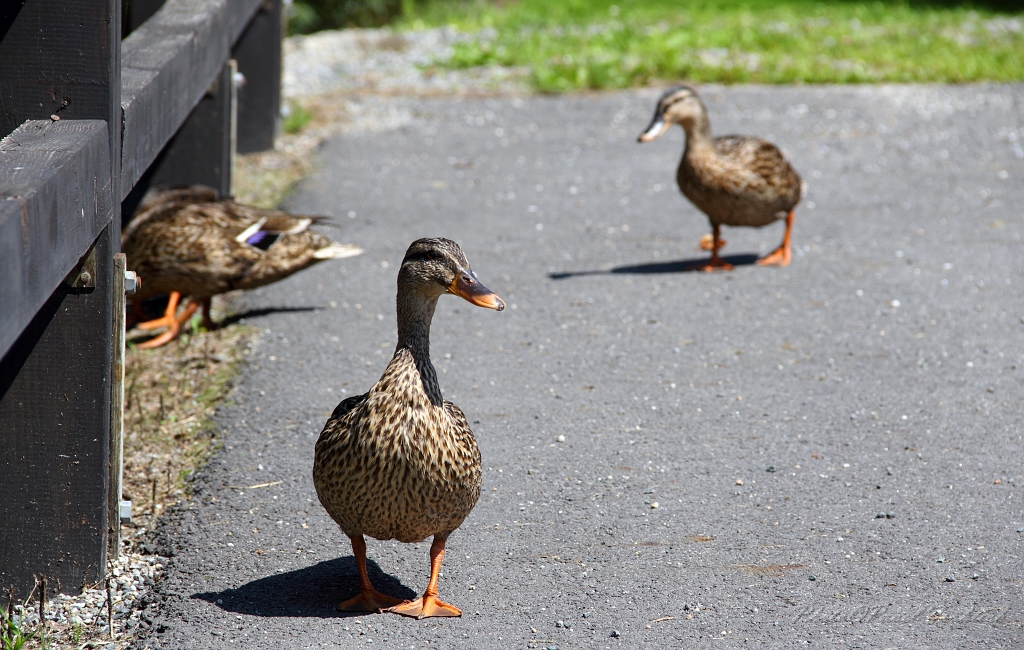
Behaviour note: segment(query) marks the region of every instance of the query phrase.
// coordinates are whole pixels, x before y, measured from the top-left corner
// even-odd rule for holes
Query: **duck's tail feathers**
[[[314,258],[319,260],[336,259],[340,259],[352,257],[362,254],[364,250],[358,246],[347,244],[338,244],[336,243],[320,249],[314,253]]]

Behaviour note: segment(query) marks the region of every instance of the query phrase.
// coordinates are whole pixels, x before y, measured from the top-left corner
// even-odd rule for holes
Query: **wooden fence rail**
[[[115,287],[124,287],[123,278],[114,278],[123,215],[130,214],[149,186],[205,183],[229,194],[236,128],[243,151],[271,147],[279,113],[282,0],[119,0],[55,3],[45,0],[17,0],[0,4],[0,232],[0,588],[26,593],[40,573],[64,592],[101,579],[109,550],[117,549],[119,522],[116,514],[119,425],[111,395],[114,343],[122,340],[115,329]],[[238,70],[250,79],[240,94]],[[245,116],[244,128],[231,122],[235,114]]]

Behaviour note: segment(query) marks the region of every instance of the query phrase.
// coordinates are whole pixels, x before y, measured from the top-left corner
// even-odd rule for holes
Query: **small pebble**
[[[739,486],[745,485],[742,479],[736,479],[735,484]]]
[[[976,580],[980,578],[980,575],[977,573],[975,573],[970,577],[974,580]]]
[[[774,473],[776,470],[774,466],[768,466],[765,471],[770,473]]]
[[[945,562],[945,558],[944,557],[940,557],[936,559],[937,563],[943,563]]]
[[[949,573],[945,578],[945,582],[955,582],[955,578],[953,573]]]
[[[610,632],[610,637],[614,638],[618,638],[621,636],[619,631],[614,629]]]
[[[883,519],[887,516],[885,512],[880,512],[875,515],[875,518]]]
[[[659,503],[658,502],[654,502],[650,504],[650,508],[652,509],[656,509],[659,507]]]
[[[560,443],[565,442],[566,439],[564,435],[559,435],[558,437],[557,435],[556,441]]]
[[[809,575],[808,578],[809,581],[816,581],[816,576],[812,575]]]

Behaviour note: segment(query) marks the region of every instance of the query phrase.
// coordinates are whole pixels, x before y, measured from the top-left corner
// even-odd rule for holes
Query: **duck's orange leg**
[[[164,315],[160,318],[139,323],[136,326],[140,329],[147,330],[156,329],[162,327],[172,327],[175,319],[177,309],[181,296],[180,292],[174,291],[169,294],[167,303]],[[141,302],[139,308],[141,314]]]
[[[786,225],[783,240],[779,247],[771,253],[757,262],[758,265],[777,265],[781,267],[787,266],[791,260],[791,249],[790,240],[792,227],[794,219],[794,211],[791,210],[786,218]]]
[[[386,611],[420,619],[431,617],[456,617],[461,616],[461,611],[457,608],[438,599],[437,583],[444,553],[446,538],[439,535],[435,535],[430,551],[431,565],[431,573],[428,585],[422,597],[415,600],[388,608]]]
[[[165,325],[169,328],[162,334],[137,346],[140,349],[150,349],[162,346],[177,337],[183,324],[189,319],[198,307],[198,303],[191,299],[181,314],[176,316],[172,307],[176,308],[181,295],[177,292],[172,292],[169,297],[168,307],[163,318],[141,324],[137,327],[149,329]],[[158,323],[154,327],[153,323]]]
[[[356,537],[350,537],[352,547],[358,570],[360,582],[360,591],[356,596],[339,604],[337,609],[345,611],[383,612],[382,608],[406,602],[402,600],[385,595],[375,590],[369,579],[366,568],[366,546],[363,535]]]
[[[712,234],[704,234],[699,241],[697,249],[707,251],[722,249],[727,243],[725,239],[719,239],[716,245]]]
[[[721,239],[720,234],[720,226],[717,224],[713,224],[713,229],[711,251],[711,259],[705,264],[697,268],[706,272],[712,272],[718,270],[732,270],[734,266],[723,261],[718,255],[718,251],[724,243]]]

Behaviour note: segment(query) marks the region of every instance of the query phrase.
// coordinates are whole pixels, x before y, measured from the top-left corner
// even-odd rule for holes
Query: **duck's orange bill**
[[[500,311],[506,307],[502,299],[481,284],[472,271],[461,270],[448,288],[449,292],[475,305]]]

